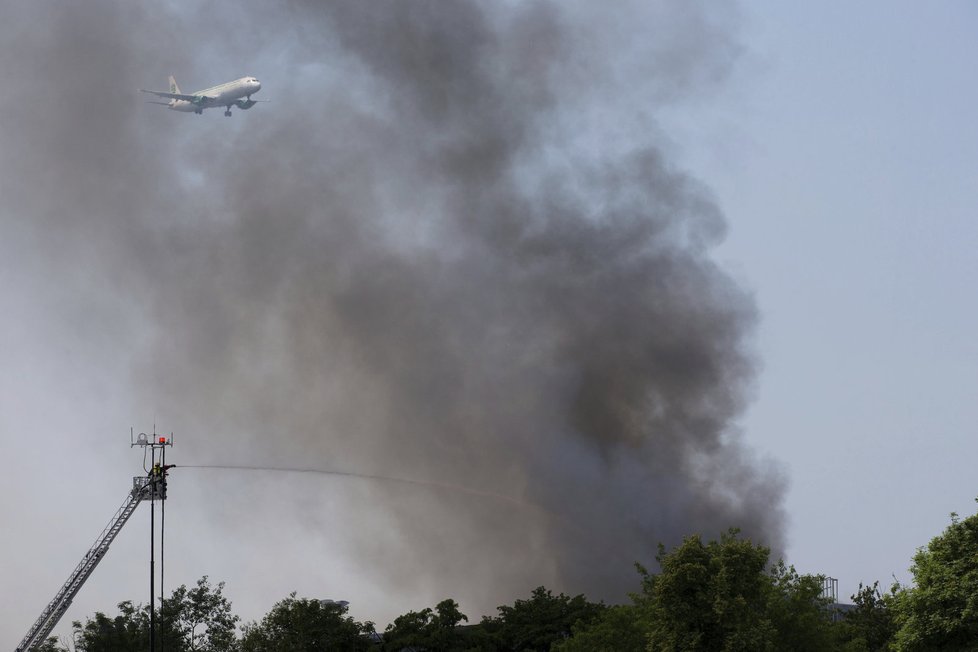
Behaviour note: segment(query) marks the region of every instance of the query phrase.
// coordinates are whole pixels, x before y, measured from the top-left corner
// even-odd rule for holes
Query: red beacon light
[[[141,432],[134,440],[131,431],[131,448],[135,446],[157,448],[168,447],[173,446],[173,432],[168,435],[161,435],[154,432],[151,436]]]

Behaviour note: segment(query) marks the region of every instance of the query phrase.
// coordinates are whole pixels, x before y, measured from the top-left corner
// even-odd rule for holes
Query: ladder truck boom
[[[67,610],[76,595],[102,559],[115,538],[143,500],[165,499],[165,475],[152,473],[147,477],[133,477],[133,486],[125,501],[117,511],[52,600],[46,607],[17,647],[14,652],[28,652],[37,649],[46,639]]]

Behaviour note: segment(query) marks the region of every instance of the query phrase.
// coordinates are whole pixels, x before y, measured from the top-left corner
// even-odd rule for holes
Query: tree
[[[736,530],[732,530],[705,545],[699,535],[687,537],[680,546],[667,553],[661,543],[657,559],[661,568],[660,574],[654,575],[643,572],[643,592],[649,618],[649,651],[684,650],[768,650],[774,647],[775,632],[767,613],[769,579],[764,572],[769,556],[769,549],[739,538]]]
[[[461,613],[457,603],[451,599],[446,599],[437,604],[434,611],[427,607],[418,613],[413,611],[398,617],[385,631],[383,646],[385,650],[398,651],[407,648],[432,652],[448,652],[464,648],[464,636],[459,630],[459,624],[463,621],[468,621],[467,615]]]
[[[787,566],[780,560],[770,571],[768,577],[770,582],[766,607],[767,615],[774,629],[774,645],[776,650],[791,650],[795,652],[817,652],[832,649],[835,632],[832,628],[828,599],[823,596],[823,576],[813,575],[799,575],[792,566]]]
[[[36,648],[37,652],[68,652],[69,648],[67,646],[60,643],[57,637],[51,636],[46,639],[40,646]]]
[[[680,545],[668,553],[661,544],[657,557],[661,570],[656,575],[639,568],[643,576],[642,592],[633,597],[648,639],[647,649],[653,652],[681,650],[690,652],[703,651],[825,650],[832,648],[830,618],[821,591],[821,576],[800,575],[782,562],[767,570],[770,549],[739,537],[737,529],[732,529],[705,545],[699,535],[688,536]]]
[[[118,604],[119,614],[112,619],[101,612],[96,612],[95,616],[86,620],[84,625],[79,621],[72,622],[73,636],[76,643],[76,649],[82,652],[129,652],[133,650],[146,649],[149,645],[149,619],[147,611],[140,606],[134,606],[129,600]]]
[[[642,625],[640,609],[635,605],[617,605],[608,608],[589,623],[580,622],[573,627],[571,637],[553,644],[551,652],[643,652],[646,648],[646,634]]]
[[[324,650],[335,650],[340,652],[366,650],[372,646],[371,636],[374,632],[373,622],[360,623],[347,615],[347,605],[331,601],[303,598],[298,600],[293,592],[288,598],[276,604],[260,623],[253,623],[245,627],[241,647],[242,652],[312,652]]]
[[[878,581],[871,586],[860,584],[857,593],[851,596],[853,607],[837,625],[841,647],[846,652],[882,652],[889,650],[897,629],[894,605],[899,596],[900,586],[894,583],[889,594],[884,594],[880,591]]]
[[[484,618],[482,624],[499,650],[548,652],[552,645],[570,637],[576,624],[585,625],[592,621],[606,609],[604,604],[588,602],[582,594],[571,598],[562,593],[556,596],[541,585],[533,591],[529,600],[516,600],[513,606],[498,606],[499,617],[493,618]]]
[[[174,590],[170,598],[163,601],[160,611],[161,637],[166,643],[166,650],[176,652],[229,652],[237,650],[236,624],[240,618],[231,612],[231,602],[223,595],[224,581],[212,588],[205,574],[190,590],[184,584]]]
[[[223,595],[223,582],[212,588],[204,575],[192,590],[181,584],[161,605],[157,622],[158,627],[157,646],[164,640],[166,652],[233,652],[237,651],[236,624],[239,618],[231,613],[231,604]],[[119,614],[111,618],[100,612],[83,624],[77,620],[73,624],[73,634],[78,652],[127,652],[149,648],[150,607],[126,601],[118,604]]]
[[[916,553],[911,570],[914,577],[914,586],[898,595],[895,602],[899,627],[896,637],[896,648],[902,651],[925,650],[974,650],[978,639],[978,514],[959,521],[957,514],[952,514],[951,526]]]

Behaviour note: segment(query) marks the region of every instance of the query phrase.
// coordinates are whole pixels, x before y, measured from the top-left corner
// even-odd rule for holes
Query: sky
[[[481,492],[307,474],[174,469],[167,508],[166,586],[222,580],[238,614],[252,621],[289,594],[349,600],[351,615],[379,623],[452,596],[473,619],[539,586],[614,601],[637,586],[631,561],[651,563],[656,544],[737,526],[803,571],[838,577],[843,599],[864,582],[908,581],[912,553],[947,526],[950,512],[973,513],[974,401],[977,315],[969,292],[975,273],[978,136],[973,123],[976,10],[969,3],[824,3],[804,7],[757,1],[726,5],[626,2],[610,13],[582,3],[345,3],[264,8],[173,2],[143,9],[107,0],[73,8],[42,2],[15,10],[0,29],[2,51],[21,62],[0,72],[0,301],[0,441],[7,463],[0,477],[0,511],[8,522],[0,559],[0,640],[13,648],[143,472],[140,452],[128,448],[129,430],[174,432],[174,463],[290,466],[393,476]],[[147,601],[149,509],[141,506],[56,629],[124,600]],[[226,119],[217,109],[196,117],[144,103],[136,88],[164,88],[169,73],[188,91],[249,74],[262,79],[264,103]]]
[[[717,194],[732,228],[719,256],[755,291],[761,315],[756,341],[763,364],[756,398],[741,424],[753,446],[781,461],[791,482],[787,495],[789,559],[801,570],[838,577],[843,598],[854,592],[860,582],[908,582],[912,554],[948,525],[950,513],[974,514],[975,489],[969,469],[974,447],[976,348],[973,337],[978,316],[970,297],[978,266],[973,253],[978,233],[973,217],[978,198],[978,135],[966,108],[975,101],[975,75],[967,65],[976,52],[970,35],[978,14],[968,3],[941,3],[925,8],[906,3],[868,5],[857,12],[839,2],[805,9],[751,2],[745,6],[746,83],[729,85],[731,105],[713,110],[709,128],[687,125],[681,129],[699,143],[687,152],[699,175]]]

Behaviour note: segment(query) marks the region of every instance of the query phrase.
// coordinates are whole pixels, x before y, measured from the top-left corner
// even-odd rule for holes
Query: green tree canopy
[[[615,605],[605,610],[589,623],[580,622],[574,626],[572,637],[554,643],[551,652],[643,652],[646,648],[646,633],[644,628],[640,609],[634,605]]]
[[[767,612],[768,599],[771,580],[765,572],[770,550],[739,537],[733,529],[718,540],[704,544],[699,535],[688,536],[680,546],[668,552],[661,546],[657,557],[662,571],[656,575],[643,572],[643,595],[639,602],[647,607],[649,619],[649,650],[656,651],[686,650],[691,651],[747,650],[759,651],[774,649],[775,631]]]
[[[84,624],[77,620],[72,623],[74,641],[79,652],[130,652],[134,650],[149,649],[149,619],[148,610],[129,601],[118,604],[119,614],[112,618],[101,612],[96,612],[93,618],[88,618]]]
[[[952,513],[952,525],[915,554],[911,571],[914,577],[914,586],[898,596],[896,603],[900,626],[896,638],[896,649],[904,651],[929,650],[978,650],[978,514],[962,520]]]
[[[60,644],[58,638],[50,635],[37,649],[37,652],[63,652],[68,649]]]
[[[164,640],[166,652],[233,652],[237,651],[236,623],[239,618],[231,613],[231,604],[223,595],[223,582],[212,588],[205,576],[190,590],[184,584],[174,590],[170,598],[163,601],[157,616],[157,647]],[[127,652],[149,649],[150,607],[126,601],[118,604],[119,614],[112,618],[99,611],[83,624],[77,620],[73,624],[73,636],[78,652]]]
[[[774,649],[798,652],[818,652],[833,649],[835,632],[832,627],[831,614],[828,599],[822,596],[824,575],[799,575],[792,566],[787,566],[780,560],[766,576],[768,583],[765,587],[767,593],[766,616],[774,630]]]
[[[396,618],[394,622],[387,627],[383,639],[383,650],[399,651],[404,649],[421,650],[428,652],[449,652],[466,648],[466,635],[460,631],[459,624],[463,621],[468,621],[467,616],[460,612],[458,604],[453,599],[446,599],[437,604],[435,609],[426,608],[419,612],[412,611]]]
[[[482,625],[499,650],[547,652],[553,644],[570,637],[574,626],[579,623],[583,625],[591,622],[606,608],[603,604],[589,602],[582,594],[571,598],[562,593],[556,596],[542,586],[533,590],[530,599],[516,601],[512,606],[498,606],[499,617],[483,619]]]
[[[352,652],[369,649],[374,628],[371,622],[358,622],[347,615],[347,605],[333,601],[302,598],[298,600],[293,592],[288,598],[276,604],[260,623],[254,623],[245,626],[241,647],[242,652],[315,652],[325,650],[335,650],[339,652]]]
[[[852,595],[853,607],[837,625],[837,632],[841,650],[845,652],[884,652],[890,649],[897,629],[895,617],[895,603],[900,594],[899,586],[894,584],[889,594],[882,593],[877,581],[872,586],[860,584],[857,593]]]
[[[231,603],[223,594],[224,583],[220,582],[215,588],[210,585],[207,576],[203,576],[190,590],[184,584],[174,590],[170,598],[163,601],[160,612],[161,631],[166,650],[176,652],[229,652],[237,649],[236,625],[240,617],[231,612]]]
[[[821,596],[822,577],[801,575],[782,563],[768,569],[769,549],[742,538],[736,530],[730,530],[717,540],[704,543],[699,535],[687,537],[679,546],[668,552],[661,545],[657,557],[661,572],[653,574],[640,567],[642,590],[632,596],[634,605],[608,609],[599,619],[576,626],[571,639],[553,647],[560,652],[595,650],[674,652],[808,650],[830,650],[833,644],[830,615]]]

